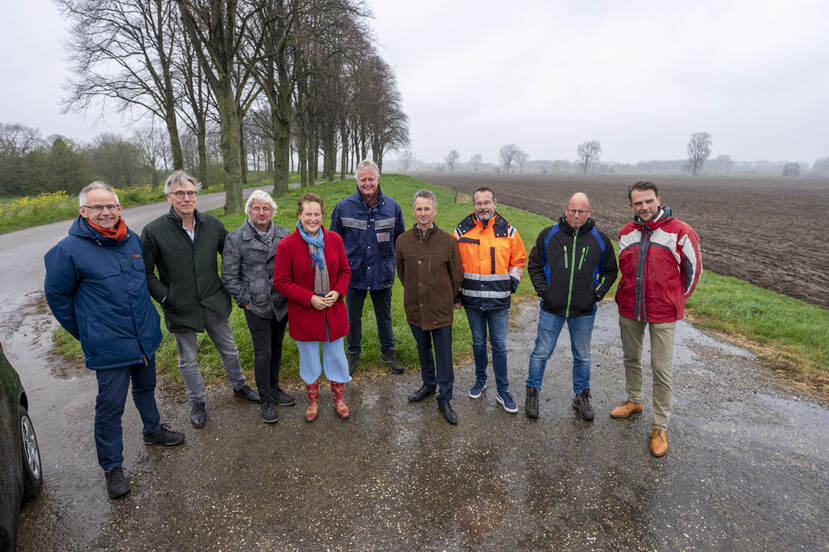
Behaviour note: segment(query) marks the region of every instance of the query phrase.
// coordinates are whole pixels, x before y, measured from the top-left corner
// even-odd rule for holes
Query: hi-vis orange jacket
[[[510,295],[515,292],[523,275],[523,270],[527,255],[518,231],[496,212],[494,216],[485,223],[477,219],[473,213],[463,219],[456,228],[454,235],[458,242],[464,273],[464,278],[459,296],[464,307],[488,311],[510,307]]]

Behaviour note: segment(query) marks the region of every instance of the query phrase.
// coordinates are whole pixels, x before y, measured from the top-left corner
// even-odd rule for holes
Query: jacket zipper
[[[575,269],[576,257],[576,245],[578,234],[578,228],[574,231],[573,241],[572,262],[571,262],[569,282],[568,296],[567,305],[565,313],[565,318],[569,318],[569,311],[571,303],[572,296],[573,282]],[[565,248],[565,269],[567,264],[566,245]]]

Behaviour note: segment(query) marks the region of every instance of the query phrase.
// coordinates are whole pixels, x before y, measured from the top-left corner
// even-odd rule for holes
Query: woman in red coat
[[[305,414],[307,422],[315,421],[318,410],[319,378],[324,367],[325,377],[330,380],[336,413],[343,418],[349,418],[349,411],[343,399],[343,387],[350,379],[343,343],[343,339],[349,328],[345,305],[343,299],[348,287],[351,274],[341,236],[322,227],[323,200],[313,193],[304,193],[298,202],[298,215],[297,230],[281,240],[278,246],[274,266],[274,288],[288,299],[289,334],[297,342],[300,358],[300,377],[306,382],[309,404]],[[320,345],[322,345],[322,365],[320,361]]]

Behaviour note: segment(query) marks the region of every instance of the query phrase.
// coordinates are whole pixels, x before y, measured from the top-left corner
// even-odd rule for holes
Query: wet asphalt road
[[[523,387],[538,314],[532,301],[513,310],[509,339],[510,381],[521,412],[506,414],[494,400],[494,382],[478,401],[465,394],[475,377],[472,365],[457,366],[454,405],[461,421],[455,428],[444,423],[431,399],[411,406],[405,397],[419,386],[419,374],[410,366],[402,376],[359,378],[345,387],[352,418],[346,422],[335,417],[328,388],[322,392],[320,418],[310,425],[302,418],[305,402],[297,388],[298,406],[279,408],[280,422],[270,426],[260,423],[258,406],[235,399],[226,385],[209,392],[207,427],[197,431],[187,424],[188,407],[183,396],[158,397],[163,419],[188,436],[184,446],[165,449],[141,445],[140,422],[131,402],[125,417],[125,466],[133,492],[120,501],[107,500],[102,472],[96,464],[92,431],[95,379],[84,367],[70,366],[48,354],[51,316],[37,291],[21,295],[12,314],[8,297],[1,297],[5,323],[0,330],[5,350],[22,373],[42,449],[45,478],[44,495],[25,507],[21,517],[19,550],[661,550],[828,550],[829,542],[829,412],[824,403],[788,390],[748,353],[679,323],[675,350],[674,411],[668,434],[670,449],[665,458],[653,459],[647,451],[651,417],[649,390],[643,414],[628,420],[612,420],[607,413],[623,398],[623,379],[615,304],[601,303],[593,339],[592,390],[596,421],[584,423],[572,412],[569,340],[565,331],[546,372],[539,421],[528,420],[523,413]],[[16,284],[3,278],[4,295]],[[36,290],[43,275],[27,283]]]

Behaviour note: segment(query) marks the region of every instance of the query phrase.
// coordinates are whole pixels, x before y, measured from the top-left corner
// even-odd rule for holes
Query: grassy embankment
[[[0,234],[58,221],[73,219],[78,215],[78,195],[69,195],[64,192],[56,192],[22,197],[0,199]],[[148,185],[124,189],[115,189],[123,208],[164,201],[165,195],[161,186],[154,188]],[[247,186],[257,186],[270,183],[273,177],[265,173],[249,173]],[[218,184],[204,189],[203,193],[211,193],[224,191],[224,184]],[[288,179],[292,182],[298,181],[299,175],[293,172]]]
[[[707,271],[689,304],[689,310],[697,324],[742,336],[753,342],[768,346],[764,357],[778,365],[829,369],[829,311],[768,291],[738,280],[717,275]],[[437,225],[450,233],[456,224],[471,211],[471,200],[456,204],[452,190],[430,186],[409,176],[382,176],[383,192],[400,200],[408,228],[413,224],[409,199],[421,187],[430,187],[438,197]],[[393,290],[392,313],[400,358],[404,365],[413,370],[418,364],[415,344],[405,318],[402,303],[403,291],[398,280]],[[538,233],[553,222],[549,219],[507,206],[499,205],[499,211],[518,228],[529,252]],[[367,300],[364,313],[362,369],[382,373],[383,369],[372,308]],[[250,336],[241,310],[234,306],[231,321],[245,372],[252,382],[253,351]],[[205,333],[199,336],[199,358],[206,381],[223,381],[223,372],[219,357]],[[471,349],[471,337],[463,310],[456,312],[453,336],[453,352],[456,359],[469,356]],[[165,330],[164,342],[158,353],[158,369],[179,383],[174,340]],[[354,181],[316,186],[311,189],[323,197],[326,209],[326,221],[335,202],[354,191]],[[294,230],[296,202],[302,190],[291,190],[287,196],[278,199],[279,209],[275,218],[276,222]],[[295,343],[286,334],[282,374],[283,381],[298,381],[298,355]],[[57,340],[63,350],[72,356],[80,357],[80,349],[75,340],[61,332]],[[230,230],[237,228],[244,220],[244,215],[222,217]],[[534,294],[529,278],[524,278],[517,292],[531,298]]]

